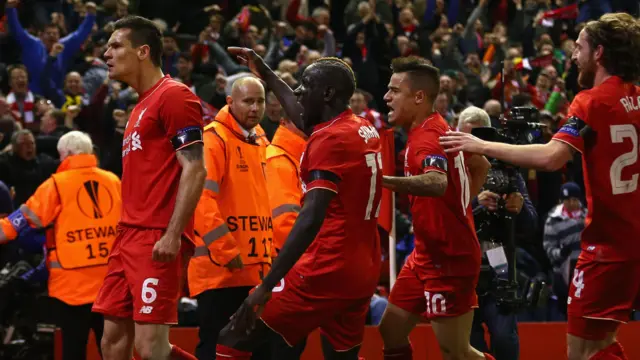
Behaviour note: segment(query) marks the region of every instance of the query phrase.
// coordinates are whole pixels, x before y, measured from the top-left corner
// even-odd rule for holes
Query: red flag
[[[236,20],[238,24],[239,29],[243,32],[247,31],[250,25],[250,15],[251,17],[249,6],[245,6],[237,16]]]
[[[381,145],[382,169],[383,175],[390,176],[395,176],[395,152],[394,129],[390,127],[390,129],[379,129]],[[391,232],[393,220],[395,213],[393,206],[393,192],[387,189],[383,189],[379,215],[378,218],[378,225],[382,227],[387,233]]]
[[[516,58],[514,61],[514,70],[522,70],[524,69],[531,70],[534,68],[538,68],[547,66],[553,64],[553,54],[548,54],[543,56],[532,58]]]
[[[573,19],[577,18],[578,14],[578,6],[576,2],[574,4],[553,10],[545,11],[541,17],[540,22],[544,19]]]

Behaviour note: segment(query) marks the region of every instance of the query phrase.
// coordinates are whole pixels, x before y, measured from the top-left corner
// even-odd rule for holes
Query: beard
[[[593,87],[595,79],[596,71],[596,64],[594,60],[590,59],[588,63],[583,66],[580,70],[578,77],[578,83],[581,87],[585,89],[589,89]]]

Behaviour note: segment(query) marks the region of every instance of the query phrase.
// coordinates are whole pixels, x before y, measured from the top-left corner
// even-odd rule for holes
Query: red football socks
[[[223,360],[250,360],[253,353],[238,350],[233,348],[218,344],[216,347],[216,354],[218,359]]]
[[[484,353],[485,359],[488,360],[496,360],[493,356],[487,353]]]
[[[590,360],[628,360],[620,343],[614,342],[606,348],[601,350],[590,358]]]
[[[412,352],[412,348],[410,344],[405,346],[397,348],[391,349],[384,349],[384,360],[413,360]]]
[[[197,358],[184,350],[177,346],[172,344],[171,347],[170,359],[173,360],[197,360]]]

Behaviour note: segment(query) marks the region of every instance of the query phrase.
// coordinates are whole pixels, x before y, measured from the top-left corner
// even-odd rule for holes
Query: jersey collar
[[[348,117],[353,116],[353,112],[349,107],[348,109],[344,111],[334,118],[333,119],[319,124],[314,127],[313,130],[312,134],[314,133],[322,130],[329,127],[336,122],[343,119]]]

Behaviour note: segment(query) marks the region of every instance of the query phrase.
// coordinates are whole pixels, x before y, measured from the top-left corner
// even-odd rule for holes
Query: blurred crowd
[[[440,91],[434,108],[455,128],[461,126],[461,113],[472,105],[487,112],[492,127],[501,127],[501,115],[508,116],[512,107],[527,106],[539,109],[539,121],[547,126],[535,133],[534,142],[547,143],[566,118],[569,103],[578,91],[576,66],[570,61],[576,37],[585,22],[608,12],[623,11],[639,16],[638,1],[610,0],[261,0],[176,1],[172,0],[97,0],[91,3],[77,0],[2,0],[0,8],[0,214],[8,214],[25,202],[58,167],[57,139],[71,130],[79,130],[91,135],[100,167],[121,176],[121,154],[124,128],[138,95],[128,85],[110,80],[103,54],[114,22],[131,13],[151,18],[163,32],[163,71],[190,87],[200,99],[207,124],[226,103],[233,81],[252,74],[225,50],[230,46],[250,47],[294,89],[305,67],[324,56],[340,57],[354,68],[358,89],[350,101],[354,112],[369,119],[379,129],[388,128],[384,97],[392,58],[419,54],[441,70]],[[572,164],[557,172],[521,171],[524,187],[518,212],[526,210],[530,227],[517,231],[523,271],[530,277],[545,276],[560,304],[566,290],[570,260],[576,257],[586,210],[580,162],[578,156]],[[396,197],[396,234],[399,265],[411,249],[412,233],[406,198]],[[268,92],[264,117],[260,125],[270,141],[285,115],[275,95]],[[397,161],[401,164],[406,133],[398,129],[394,132]],[[487,193],[476,201],[476,206],[487,206]],[[544,314],[533,319],[548,320]]]

